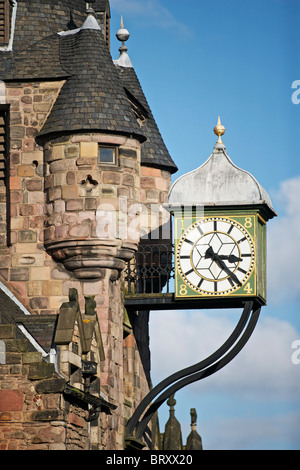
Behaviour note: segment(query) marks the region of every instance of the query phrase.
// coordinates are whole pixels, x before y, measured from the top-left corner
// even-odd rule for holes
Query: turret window
[[[116,148],[112,147],[104,147],[100,146],[99,149],[99,163],[101,164],[105,164],[114,165],[117,163]]]

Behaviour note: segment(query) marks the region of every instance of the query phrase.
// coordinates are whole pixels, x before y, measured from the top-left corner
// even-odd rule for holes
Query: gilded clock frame
[[[265,221],[256,213],[251,213],[243,212],[234,214],[221,211],[217,213],[206,213],[201,217],[196,217],[191,214],[182,218],[177,215],[175,218],[175,298],[179,299],[198,298],[214,299],[231,298],[242,298],[257,297],[258,293],[257,288],[257,225],[259,218],[265,223]],[[242,228],[242,231],[245,231],[251,242],[252,257],[254,258],[249,274],[241,286],[233,289],[226,289],[225,291],[213,292],[201,292],[195,289],[196,286],[189,282],[181,275],[179,263],[180,259],[178,251],[184,235],[188,232],[188,230],[207,219],[218,220],[223,219],[228,222],[231,222]],[[244,225],[251,220],[251,226]]]

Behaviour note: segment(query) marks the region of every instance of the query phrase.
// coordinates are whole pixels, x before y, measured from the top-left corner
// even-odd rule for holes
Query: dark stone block
[[[54,378],[52,379],[48,379],[38,383],[35,388],[37,393],[41,393],[45,394],[50,393],[58,393],[63,392],[66,383],[64,379],[60,378]]]
[[[29,269],[27,268],[23,268],[19,267],[21,268],[12,268],[11,271],[11,278],[10,276],[11,281],[28,281],[29,279]]]
[[[38,363],[34,364],[31,364],[29,367],[28,379],[31,380],[38,380],[42,379],[51,378],[55,371],[54,366],[54,364],[46,363]]]
[[[36,411],[32,413],[32,419],[35,421],[52,421],[59,420],[63,419],[62,412],[59,410],[46,410],[42,411]]]

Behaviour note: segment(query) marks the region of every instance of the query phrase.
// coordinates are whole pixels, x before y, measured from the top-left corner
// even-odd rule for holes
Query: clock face
[[[253,270],[255,261],[255,252],[252,238],[245,226],[252,224],[252,219],[245,218],[246,222],[243,226],[233,219],[225,217],[207,217],[196,222],[187,229],[179,240],[176,253],[176,261],[178,272],[184,283],[194,291],[200,294],[215,296],[231,294],[246,285]]]

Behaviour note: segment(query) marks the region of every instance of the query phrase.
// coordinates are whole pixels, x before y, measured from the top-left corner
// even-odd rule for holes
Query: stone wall
[[[37,143],[36,138],[62,86],[62,82],[7,84],[6,99],[10,107],[10,232],[11,246],[7,246],[3,237],[0,249],[0,279],[32,314],[41,315],[57,314],[62,304],[68,300],[69,289],[77,289],[80,308],[84,311],[85,296],[95,296],[96,308],[102,335],[105,357],[100,366],[100,388],[118,406],[111,416],[101,412],[98,425],[88,426],[79,407],[65,403],[60,392],[49,395],[38,393],[35,385],[26,374],[31,366],[26,363],[26,354],[16,350],[11,363],[2,366],[2,422],[8,425],[1,427],[3,448],[53,449],[62,448],[85,449],[100,439],[102,449],[123,449],[126,423],[136,407],[150,389],[150,364],[148,338],[148,312],[140,312],[133,315],[130,329],[124,335],[124,281],[121,275],[126,263],[133,255],[139,241],[134,230],[128,230],[129,226],[135,227],[138,204],[142,203],[151,215],[153,205],[159,207],[165,200],[170,184],[170,174],[165,171],[141,166],[140,145],[137,140],[116,135],[90,134],[75,135]],[[118,164],[109,166],[98,164],[98,145],[116,146],[118,153]],[[105,233],[108,224],[102,222],[114,212],[119,233]],[[164,223],[160,213],[150,228],[146,225],[147,234]],[[5,192],[1,191],[1,202],[4,207]],[[45,380],[40,377],[33,380]]]
[[[1,269],[1,277],[7,284],[12,291],[29,310],[45,313],[53,308],[49,299],[54,292],[61,297],[62,293],[57,284],[49,282],[48,287],[40,281],[50,281],[51,258],[46,253],[43,246],[43,237],[45,210],[43,148],[37,145],[35,138],[60,90],[63,82],[48,82],[42,83],[11,84],[6,86],[6,101],[10,106],[10,158],[10,174],[9,181],[10,203],[10,217],[9,224],[11,245],[8,249],[2,244],[0,257]],[[55,308],[60,306],[55,302]]]
[[[143,234],[145,243],[151,239],[156,240],[161,239],[163,242],[172,240],[171,234],[170,215],[161,205],[166,201],[171,184],[171,176],[170,172],[156,168],[141,166],[141,173],[140,183],[141,191],[141,202],[145,207],[147,211],[147,219],[144,223],[144,226],[150,228],[148,230],[144,230]],[[149,214],[151,214],[151,221],[149,225]]]
[[[6,284],[30,311],[40,314],[55,313],[67,298],[68,290],[65,281],[75,277],[57,260],[53,260],[51,255],[44,249],[44,244],[56,240],[97,238],[97,208],[104,203],[118,210],[120,197],[127,207],[139,201],[139,183],[140,151],[138,143],[132,139],[95,135],[71,137],[59,142],[50,142],[44,148],[37,144],[35,139],[47,116],[63,82],[48,82],[46,83],[11,84],[6,87],[6,99],[10,107],[10,223],[10,235],[12,246],[7,249],[4,238],[1,248],[0,258],[1,266],[0,276]],[[97,160],[98,144],[104,142],[109,145],[116,145],[119,149],[119,165],[100,169]]]
[[[63,412],[61,408],[61,392],[64,382],[54,376],[54,365],[42,362],[41,353],[29,351],[27,340],[16,339],[15,328],[11,325],[0,325],[0,338],[6,345],[6,364],[0,364],[1,387],[0,392],[0,450],[58,450],[65,449],[66,423],[63,422]],[[42,393],[43,383],[52,380],[51,393]]]
[[[101,423],[97,423],[97,434],[90,432],[90,424],[87,420],[87,406],[80,405],[73,400],[66,397],[63,393],[66,381],[55,373],[54,365],[42,361],[41,352],[29,352],[29,344],[27,340],[16,339],[15,327],[11,325],[0,325],[0,337],[6,346],[6,364],[0,364],[1,387],[0,392],[0,450],[81,450],[102,449],[101,436]]]

